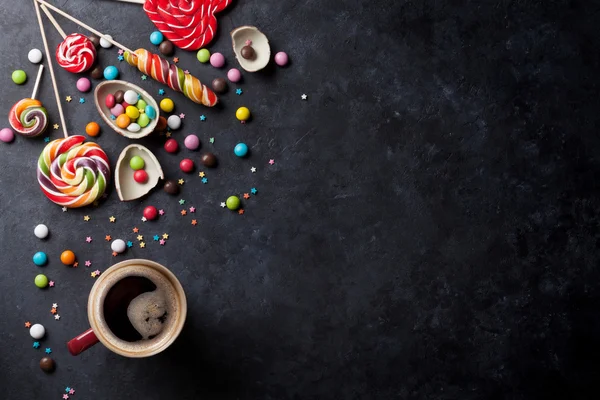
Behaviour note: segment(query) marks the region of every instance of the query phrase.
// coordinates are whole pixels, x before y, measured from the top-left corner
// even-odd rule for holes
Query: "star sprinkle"
[[[116,219],[114,216],[110,216],[112,217],[109,217],[109,221],[112,223],[113,223],[117,220]]]
[[[215,137],[211,137],[209,140],[210,143],[213,144],[214,144],[215,139],[213,138]]]
[[[139,248],[145,248],[146,245],[145,242],[140,242],[139,246],[141,247]]]
[[[94,278],[97,276],[96,272],[94,271],[90,273],[90,276]]]
[[[179,115],[180,119],[185,119],[185,114],[184,113],[180,113]]]
[[[160,216],[164,215],[165,213],[166,212],[162,209],[161,208],[158,212]]]
[[[189,212],[191,213],[195,213],[196,209],[196,208],[192,206],[192,207],[189,208]]]
[[[50,139],[49,137],[45,137],[44,140],[45,143],[49,143]]]
[[[302,100],[307,100],[307,95],[306,94],[302,94],[301,97]]]
[[[105,238],[106,241],[111,241],[112,239],[110,235],[106,235]]]
[[[115,251],[113,251],[112,254],[113,257],[115,257],[119,254]]]
[[[67,207],[62,207],[62,212],[67,212],[68,211]]]
[[[255,173],[257,169],[255,168],[257,167],[251,167],[251,172],[254,173]]]
[[[154,235],[153,238],[154,241],[159,241],[160,238],[159,235]]]
[[[184,199],[180,199],[179,202],[180,205],[184,205],[185,204],[185,200]]]
[[[92,241],[92,237],[88,236],[89,237],[85,237],[87,238],[85,239],[87,243],[91,243]]]
[[[135,227],[132,229],[133,233],[138,233],[139,232],[139,228]]]
[[[274,159],[270,159],[268,163],[271,165],[273,165],[275,163]]]
[[[123,55],[119,55],[117,58],[119,62],[120,60],[120,62],[124,60],[124,56]]]
[[[187,211],[185,210],[181,210],[181,212],[180,212],[182,216],[183,216],[187,215]]]
[[[189,70],[185,69],[187,70],[184,70],[184,74],[189,74],[190,73]]]
[[[74,395],[75,393],[75,389],[71,388],[69,391],[69,393],[70,395]]]
[[[31,327],[31,323],[28,321],[27,322],[26,321],[24,325],[26,328],[30,328]]]
[[[243,215],[244,213],[244,209],[239,209],[238,212],[239,215]]]
[[[202,171],[198,173],[199,177],[204,177],[205,175],[206,174]]]
[[[91,219],[89,215],[86,215],[82,218],[85,219],[83,220],[87,222],[91,220],[89,219]]]
[[[86,267],[90,267],[92,264],[93,263],[89,260],[87,260],[86,259],[85,264]]]
[[[53,307],[53,309],[52,307],[50,312],[53,314],[56,314],[57,313],[57,309]]]
[[[70,96],[66,96],[66,100],[67,102],[71,102],[72,101],[72,97]]]
[[[142,222],[146,222],[147,221],[146,217],[142,217],[141,220]]]
[[[119,49],[118,52],[119,55],[123,55],[124,54],[124,50],[123,49]]]
[[[164,239],[160,239],[159,241],[160,245],[164,246],[166,242]]]
[[[58,308],[58,303],[53,303],[52,306],[52,308],[56,308],[54,309]]]
[[[206,116],[204,115],[202,115],[199,117],[200,121],[205,121],[206,120]]]
[[[54,287],[55,283],[54,281],[49,281],[49,287]]]
[[[162,96],[165,94],[165,90],[163,89],[159,89],[158,94]]]
[[[166,138],[170,138],[172,134],[171,132],[168,132],[165,134]]]
[[[73,263],[72,267],[75,268],[79,266],[77,265],[79,265],[77,261]]]
[[[139,235],[136,237],[138,241],[142,241],[143,240],[143,236],[141,235]]]
[[[226,203],[225,202],[221,202],[220,205],[223,209],[224,208],[226,207]]]
[[[244,199],[249,199],[250,197],[249,193],[244,193],[243,195]]]
[[[58,124],[54,124],[53,127],[54,130],[58,130],[59,129],[59,125]]]
[[[45,351],[46,354],[51,354],[52,352],[51,348],[46,348]]]
[[[101,273],[100,270],[95,270],[94,272],[98,277]]]
[[[203,180],[201,180],[203,184],[205,184],[209,181],[208,180],[205,176],[204,178],[201,179]]]
[[[80,105],[81,104],[84,104],[85,103],[85,99],[81,97],[79,100]]]
[[[185,182],[185,180],[183,179],[179,179],[178,182],[179,185],[183,185]]]
[[[252,44],[252,40],[248,39],[245,41],[245,45],[247,46],[251,46]]]
[[[60,316],[60,315],[56,314],[54,317],[54,319],[58,321],[58,319],[59,321],[61,317]]]
[[[194,218],[191,222],[192,225],[195,226],[197,225],[197,220],[195,219]]]
[[[63,394],[62,398],[65,400],[68,400],[69,398],[68,394]]]
[[[239,88],[237,89],[236,90],[236,95],[241,95],[243,92],[244,91],[240,88]]]
[[[40,343],[36,341],[34,342],[33,343],[33,348],[38,349],[40,347]]]
[[[126,246],[127,244],[128,249],[129,248],[133,247],[133,245],[132,241],[127,241]]]
[[[146,81],[147,80],[147,76],[145,75],[141,75],[141,80]]]
[[[116,120],[116,116],[115,116],[111,114],[110,116],[111,120]]]
[[[257,192],[257,189],[255,188],[251,188],[251,192],[254,196]]]
[[[165,232],[162,236],[162,238],[166,240],[167,239],[169,238],[169,235],[166,233]]]
[[[173,60],[174,63],[178,63],[179,62],[179,58],[178,57],[174,57]]]

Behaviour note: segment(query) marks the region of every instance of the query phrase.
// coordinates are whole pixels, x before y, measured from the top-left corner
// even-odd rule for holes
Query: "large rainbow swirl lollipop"
[[[83,207],[92,203],[100,198],[104,193],[110,178],[110,166],[107,154],[94,142],[85,142],[85,136],[76,135],[67,138],[54,140],[45,147],[38,161],[37,176],[38,182],[44,194],[54,203],[71,208]]]
[[[35,137],[41,135],[46,129],[49,123],[46,109],[42,105],[41,101],[35,99],[37,91],[43,70],[43,65],[40,65],[36,81],[31,98],[26,98],[21,100],[14,104],[9,113],[8,117],[11,127],[18,133],[25,137]]]

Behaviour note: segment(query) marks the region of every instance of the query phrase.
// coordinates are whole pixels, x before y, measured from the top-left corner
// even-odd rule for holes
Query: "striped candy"
[[[230,4],[232,0],[146,0],[144,4],[144,9],[150,19],[161,32],[175,45],[185,50],[197,50],[210,42],[214,36],[217,28],[217,20],[214,14],[220,12]]]
[[[56,52],[56,60],[61,67],[72,73],[79,73],[88,70],[94,63],[96,56],[96,50],[90,39],[83,35],[75,33],[67,36],[57,47]]]
[[[194,76],[184,73],[184,71],[161,57],[144,49],[137,49],[134,54],[127,52],[124,53],[125,60],[131,65],[137,67],[143,74],[152,76],[157,81],[167,85],[172,89],[182,93],[194,102],[210,107],[214,106],[218,101],[216,94]]]
[[[107,156],[100,146],[91,142],[84,143],[85,137],[80,135],[51,141],[44,149],[38,160],[37,178],[43,193],[56,204],[70,208],[82,207],[90,204],[101,197],[105,190],[110,178],[110,164]]]
[[[46,129],[48,125],[48,119],[47,112],[40,101],[35,99],[25,98],[16,103],[11,109],[9,113],[9,122],[12,128],[18,133],[26,137],[35,137],[41,135]]]

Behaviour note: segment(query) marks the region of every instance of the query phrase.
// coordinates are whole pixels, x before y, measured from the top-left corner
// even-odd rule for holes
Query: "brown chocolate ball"
[[[178,194],[180,190],[178,185],[176,181],[171,180],[167,180],[164,185],[164,191],[169,194],[173,195],[177,195]]]
[[[124,91],[122,90],[119,90],[114,93],[115,100],[118,104],[123,103],[124,99]]]
[[[159,46],[159,50],[163,55],[167,56],[171,56],[174,52],[174,45],[168,40],[164,40]]]
[[[167,127],[167,120],[165,117],[161,116],[160,115],[156,126],[155,131],[161,132],[165,130]]]
[[[241,50],[241,56],[245,59],[253,59],[255,56],[255,52],[252,46],[243,46]]]
[[[97,66],[92,69],[90,74],[93,79],[102,79],[103,77],[103,69],[99,66]]]
[[[39,365],[41,369],[45,372],[49,373],[54,371],[56,367],[55,361],[51,358],[47,357],[43,357],[40,361]]]
[[[97,35],[93,34],[92,34],[88,36],[88,37],[93,44],[94,44],[95,48],[99,48],[100,44],[100,39]]]
[[[215,167],[217,163],[217,159],[215,155],[212,153],[207,153],[203,155],[202,154],[201,160],[204,166],[209,167]]]
[[[223,78],[217,78],[212,81],[212,87],[215,92],[219,93],[223,93],[227,91],[228,86],[226,80]]]

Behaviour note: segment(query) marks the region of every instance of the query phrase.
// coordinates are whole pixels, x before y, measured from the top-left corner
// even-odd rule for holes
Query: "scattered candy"
[[[236,95],[241,95],[243,92],[244,91],[240,88],[239,88],[237,89],[236,90]]]
[[[83,77],[79,79],[78,80],[76,84],[77,89],[81,92],[88,92],[91,88],[91,83],[89,79],[84,77]]]
[[[211,56],[209,50],[205,49],[200,49],[197,53],[197,59],[202,63],[206,63],[210,60]]]
[[[46,238],[48,236],[49,232],[49,230],[47,226],[43,224],[38,224],[34,229],[34,234],[37,238],[42,239]]]
[[[0,130],[0,141],[7,143],[9,143],[13,141],[14,139],[14,132],[9,128],[2,128],[4,129]]]
[[[126,249],[127,247],[125,241],[124,241],[121,239],[116,239],[111,243],[111,247],[112,251],[119,253],[123,253]]]
[[[180,163],[180,168],[183,172],[188,173],[192,172],[194,168],[194,162],[190,159],[183,159]]]
[[[284,52],[277,52],[274,58],[275,59],[275,63],[279,66],[286,66],[289,60],[288,55]]]
[[[256,54],[253,47],[251,45],[247,45],[242,47],[241,52],[240,52],[242,57],[249,60],[254,58]]]
[[[166,40],[161,43],[160,42],[159,49],[160,53],[166,56],[171,56],[174,52],[174,46],[170,41]]]
[[[200,145],[200,141],[198,137],[198,136],[191,134],[193,135],[189,135],[185,138],[184,143],[185,147],[190,150],[197,150]]]
[[[159,45],[163,42],[164,38],[163,34],[159,31],[155,31],[151,33],[150,38],[150,42],[153,44],[158,46]]]
[[[138,93],[132,90],[127,90],[124,94],[124,101],[128,103],[129,104],[136,104],[138,100]]]
[[[42,339],[45,335],[45,328],[43,325],[39,324],[36,324],[32,325],[29,332],[32,338],[37,339]]]
[[[40,274],[36,276],[34,280],[35,285],[39,288],[45,288],[47,285],[48,287],[48,279],[45,275],[41,274]]]
[[[90,34],[88,37],[89,39],[93,44],[96,49],[99,47],[100,47],[100,37],[94,34]]]
[[[174,107],[174,102],[169,98],[165,98],[161,100],[160,104],[159,104],[162,111],[169,113],[173,111]]]
[[[114,66],[109,66],[105,68],[103,74],[105,79],[108,80],[114,80],[118,78],[119,74],[119,73],[118,69]]]
[[[101,79],[103,76],[103,71],[102,67],[98,65],[99,66],[94,67],[90,73],[90,76],[94,79]]]
[[[306,94],[302,94],[301,97],[302,100],[307,100],[307,95]]]
[[[210,56],[210,63],[213,67],[218,68],[220,68],[224,66],[225,62],[225,57],[220,53],[215,53]]]
[[[244,143],[238,143],[234,148],[234,154],[239,157],[245,157],[248,153],[248,146]]]
[[[119,90],[114,94],[115,100],[118,104],[123,103],[124,99],[124,92],[123,90]]]
[[[144,184],[148,182],[149,178],[148,173],[144,170],[137,170],[133,175],[134,179],[137,183]]]
[[[237,210],[240,206],[241,203],[239,198],[236,196],[231,196],[226,200],[226,204],[227,208],[233,211]]]
[[[42,266],[46,264],[48,260],[46,253],[42,252],[36,252],[33,257],[33,261],[35,265],[40,266]]]
[[[227,76],[230,81],[235,83],[241,80],[241,73],[238,69],[234,68],[233,68],[228,71]]]
[[[228,87],[226,80],[222,78],[217,78],[212,81],[212,87],[214,91],[221,94],[222,93],[226,92]]]
[[[148,220],[155,220],[158,216],[158,210],[153,206],[147,206],[144,210],[143,212],[143,216]]]
[[[42,60],[42,53],[39,49],[35,48],[33,49],[31,49],[28,54],[28,59],[31,63],[36,64],[40,63]]]
[[[204,166],[205,165],[207,167],[212,167],[216,166],[217,162],[217,160],[216,156],[212,153],[206,153],[202,155],[201,160]]]
[[[241,121],[247,121],[250,117],[250,110],[246,107],[239,107],[236,112],[236,118]]]
[[[73,265],[75,262],[76,258],[74,252],[70,250],[66,250],[61,253],[60,259],[61,261],[64,265]]]
[[[44,357],[40,360],[39,364],[41,369],[45,372],[50,373],[54,371],[56,367],[55,361],[52,358],[48,357]]]
[[[26,82],[27,78],[27,74],[22,70],[15,70],[12,74],[12,81],[18,85],[20,85]]]
[[[94,122],[89,122],[86,126],[85,130],[88,135],[92,137],[97,137],[100,132],[100,127],[98,123]]]
[[[145,108],[145,114],[151,119],[155,119],[157,115],[157,113],[155,109],[152,106],[148,105]]]
[[[130,163],[130,167],[134,170],[140,170],[144,168],[145,167],[145,163],[143,158],[139,156],[135,156],[131,158]]]
[[[112,47],[112,43],[107,40],[103,37],[101,37],[100,40],[100,46],[107,49]],[[106,37],[110,39],[112,39],[112,36],[110,35],[103,35]]]
[[[163,188],[166,193],[173,195],[177,195],[179,192],[179,187],[175,181],[171,180],[167,180],[164,185],[164,188]]]
[[[164,147],[164,149],[169,153],[176,153],[178,150],[179,149],[177,141],[174,139],[169,139],[165,142]]]
[[[121,114],[117,117],[116,121],[116,125],[119,127],[124,129],[128,127],[131,122],[131,120],[129,116],[125,114]]]
[[[175,115],[171,115],[167,120],[168,127],[172,129],[172,130],[176,130],[180,128],[181,126],[181,119],[179,116]]]

